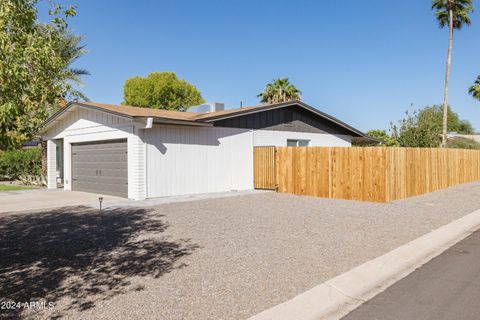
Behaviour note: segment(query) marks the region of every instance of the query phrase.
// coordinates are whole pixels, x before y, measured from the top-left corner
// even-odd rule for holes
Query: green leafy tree
[[[480,100],[480,76],[478,76],[474,84],[469,89],[469,94],[473,97],[478,100]]]
[[[156,109],[177,110],[183,111],[190,107],[205,102],[197,88],[183,79],[178,79],[175,73],[171,72],[154,72],[145,77],[134,77],[127,80],[124,86],[124,100],[122,104]]]
[[[406,113],[406,117],[397,124],[392,124],[392,136],[398,143],[401,147],[438,147],[441,141],[443,122],[443,106],[434,105],[413,112],[413,114]],[[457,132],[461,134],[474,134],[473,126],[468,121],[459,119],[458,113],[453,112],[449,106],[447,109],[448,115],[448,121],[447,125],[450,132]]]
[[[473,11],[472,0],[432,0],[432,8],[435,12],[438,21],[441,28],[448,26],[449,32],[449,42],[446,63],[446,71],[444,89],[443,117],[442,128],[442,147],[446,147],[447,141],[447,128],[448,106],[448,86],[450,75],[452,56],[453,37],[454,29],[461,29],[465,25],[470,25],[471,21],[469,14]]]
[[[368,136],[375,139],[382,141],[385,146],[398,146],[398,141],[391,135],[385,130],[370,130],[365,134]]]
[[[257,97],[261,98],[261,102],[269,104],[286,102],[294,100],[301,100],[301,91],[297,89],[294,85],[290,83],[288,78],[283,78],[279,79],[275,79],[272,83],[268,83],[262,93],[258,94]]]
[[[72,82],[75,71],[68,66],[76,57],[66,53],[69,44],[78,46],[78,42],[73,41],[67,25],[67,20],[76,14],[75,8],[56,5],[49,2],[51,22],[47,23],[40,23],[37,19],[37,0],[1,0],[0,5],[0,149],[9,149],[17,147],[24,141],[32,138],[37,135],[40,127],[50,113],[56,110],[63,101],[75,94]]]
[[[460,119],[458,114],[452,110],[449,105],[447,109],[448,115],[448,119],[447,126],[448,132],[456,132],[462,134],[473,134],[474,130],[472,125],[469,121]],[[426,107],[419,112],[419,122],[433,121],[436,126],[443,126],[443,106],[436,105],[432,106]]]
[[[404,147],[438,147],[440,142],[441,127],[435,122],[435,118],[433,118],[431,113],[427,113],[422,115],[420,111],[414,111],[413,114],[407,112],[405,118],[399,121],[398,125],[392,124],[392,135],[398,142],[399,146]]]

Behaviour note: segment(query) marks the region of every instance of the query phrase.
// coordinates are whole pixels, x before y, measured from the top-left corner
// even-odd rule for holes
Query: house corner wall
[[[135,127],[134,132],[128,139],[128,149],[129,157],[128,155],[129,181],[129,198],[136,200],[141,200],[146,199],[147,195],[146,186],[146,150],[145,131],[146,129]]]
[[[48,189],[56,189],[57,187],[57,174],[56,153],[56,143],[52,140],[47,140],[47,185]]]

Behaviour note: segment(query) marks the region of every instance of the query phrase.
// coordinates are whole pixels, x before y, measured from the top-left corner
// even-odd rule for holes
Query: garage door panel
[[[114,153],[110,154],[106,154],[100,153],[103,151],[97,150],[86,150],[84,151],[80,151],[83,153],[74,155],[73,156],[74,159],[82,160],[83,161],[87,160],[89,161],[84,163],[101,162],[106,162],[104,161],[113,162],[120,162],[124,163],[127,159],[128,158],[127,154],[116,154]],[[93,160],[92,157],[92,153],[95,157]]]
[[[79,150],[107,150],[112,149],[123,150],[126,148],[127,144],[126,140],[120,141],[121,140],[114,142],[102,142],[80,143],[76,144],[76,149]]]
[[[126,168],[125,162],[127,162],[127,158],[122,162],[114,161],[110,161],[107,159],[104,161],[99,162],[95,161],[90,161],[88,157],[84,158],[77,158],[72,160],[78,165],[72,170],[87,169],[91,169],[96,170],[101,169],[106,167],[105,163],[108,163],[108,168],[120,169],[125,168]]]
[[[97,190],[105,190],[105,188],[108,188],[108,191],[122,192],[124,188],[121,184],[116,184],[112,186],[111,187],[110,183],[105,182],[89,181],[79,181],[77,185],[80,188],[84,189],[84,191],[88,191],[90,189]]]
[[[90,175],[108,175],[111,170],[120,171],[128,169],[119,164],[112,164],[111,167],[107,168],[104,165],[100,164],[93,164],[88,166],[73,169],[72,174],[74,175],[78,173],[82,174],[86,174],[90,173]]]
[[[116,166],[113,166],[109,168],[101,168],[101,166],[96,165],[98,166],[94,166],[85,168],[76,168],[73,172],[73,176],[81,175],[100,176],[106,176],[104,177],[113,176],[126,175],[126,168],[120,166],[114,167]]]
[[[112,195],[122,197],[126,197],[125,194],[125,189],[120,186],[112,186],[107,184],[99,183],[93,183],[79,182],[75,190],[77,191],[81,191],[95,193]],[[109,191],[104,191],[107,190]]]
[[[89,173],[83,175],[79,174],[79,175],[73,177],[74,181],[81,181],[91,183],[96,183],[117,184],[127,184],[123,176],[122,178],[123,172],[124,171],[120,172],[116,175],[107,176],[103,175],[101,176],[93,174],[94,175],[88,174]]]
[[[128,197],[128,163],[127,144],[126,140],[118,140],[114,141],[106,141],[90,143],[72,144],[72,189],[74,190],[115,195],[124,197]]]

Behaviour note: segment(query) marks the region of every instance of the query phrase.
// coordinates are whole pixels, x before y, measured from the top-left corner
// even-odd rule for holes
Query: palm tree
[[[443,117],[442,147],[446,147],[447,139],[447,128],[448,106],[448,84],[450,76],[451,63],[453,39],[453,33],[454,29],[461,29],[464,24],[468,25],[472,24],[469,15],[473,11],[472,0],[432,0],[432,8],[435,12],[438,21],[441,28],[448,26],[449,30],[449,43],[446,64],[446,70],[444,90]]]
[[[469,89],[469,94],[473,96],[475,98],[479,100],[480,100],[480,76],[478,76],[474,84]]]
[[[301,91],[297,89],[294,85],[290,83],[288,78],[281,78],[277,79],[274,79],[272,83],[268,83],[266,87],[263,92],[256,96],[261,98],[261,102],[269,104],[286,102],[294,100],[301,100]]]
[[[77,68],[72,68],[71,66],[75,61],[86,53],[85,45],[81,44],[83,38],[79,36],[69,33],[63,33],[62,36],[63,39],[62,44],[60,51],[64,61],[66,61],[67,65],[66,73],[66,80],[70,82],[72,86],[68,92],[68,96],[63,98],[67,98],[69,100],[78,100],[89,101],[89,98],[82,92],[77,88],[83,85],[82,77],[90,74],[87,69]]]

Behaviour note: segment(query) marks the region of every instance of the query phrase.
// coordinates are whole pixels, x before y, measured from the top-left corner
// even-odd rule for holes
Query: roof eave
[[[56,120],[58,117],[66,112],[69,112],[69,110],[74,103],[75,102],[68,102],[66,105],[55,113],[50,116],[42,125],[40,130],[40,134],[42,134],[49,130],[54,124],[57,120]]]
[[[372,144],[379,145],[384,145],[385,143],[384,141],[370,137],[366,135],[365,136],[359,137],[354,137],[352,138],[352,142],[357,144],[358,145],[374,145]]]
[[[224,115],[220,115],[199,119],[200,121],[211,122],[218,121],[230,118],[251,114],[260,112],[268,110],[273,110],[290,106],[298,105],[309,111],[314,113],[323,118],[328,120],[353,133],[359,137],[363,137],[366,135],[362,132],[354,128],[334,117],[320,111],[301,101],[297,100],[271,105],[267,105],[253,109],[249,110],[240,110],[234,113]]]
[[[62,108],[58,111],[49,117],[42,125],[40,130],[40,134],[43,134],[52,127],[57,120],[58,117],[65,113],[70,112],[70,109],[74,107],[74,106],[78,106],[103,112],[113,114],[117,116],[122,117],[128,119],[132,119],[133,117],[125,114],[123,113],[118,112],[84,104],[80,102],[69,102],[66,106]]]

